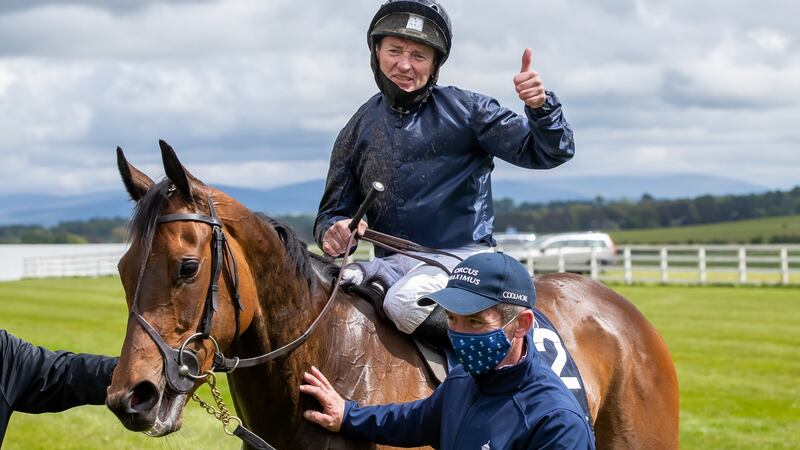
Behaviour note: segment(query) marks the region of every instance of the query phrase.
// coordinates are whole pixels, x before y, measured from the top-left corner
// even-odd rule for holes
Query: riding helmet
[[[387,0],[379,9],[372,19],[368,31],[368,43],[370,50],[374,50],[376,39],[385,36],[393,36],[413,40],[428,45],[438,52],[437,65],[441,65],[448,58],[451,47],[452,36],[450,19],[445,9],[435,0]]]

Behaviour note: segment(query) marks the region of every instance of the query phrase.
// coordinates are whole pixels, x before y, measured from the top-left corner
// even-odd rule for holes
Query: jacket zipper
[[[472,399],[465,413],[462,417],[462,420],[455,435],[455,437],[452,448],[456,449],[460,448],[455,445],[458,441],[458,437],[462,434],[460,433],[464,422],[466,422],[466,418],[468,417],[471,410],[476,403],[479,397],[479,389]]]

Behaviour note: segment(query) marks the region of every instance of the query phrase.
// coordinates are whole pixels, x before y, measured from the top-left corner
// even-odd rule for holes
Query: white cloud
[[[315,160],[311,161],[244,161],[232,163],[206,164],[193,165],[191,172],[209,184],[216,185],[251,187],[262,189],[270,189],[279,186],[324,178],[328,167],[328,160]]]
[[[782,53],[786,51],[789,44],[789,39],[787,35],[777,30],[763,29],[758,29],[749,33],[749,36],[762,48],[771,52]]]
[[[112,149],[121,144],[144,167],[160,167],[157,138],[169,140],[191,171],[209,176],[209,182],[266,188],[322,176],[335,135],[358,107],[376,91],[368,65],[365,29],[380,2],[365,0],[346,2],[313,1],[301,7],[289,0],[252,0],[148,2],[87,0],[23,2],[17,0],[0,6],[0,190],[36,190],[72,192],[119,189]],[[638,0],[541,2],[446,0],[454,26],[453,54],[442,71],[441,82],[489,94],[516,111],[521,109],[511,83],[525,46],[534,48],[534,66],[548,87],[558,92],[577,137],[576,159],[553,172],[537,172],[540,177],[624,173],[634,169],[651,173],[692,171],[733,176],[774,187],[788,187],[798,182],[792,167],[797,167],[800,61],[796,20],[800,5],[786,0],[766,0],[760,7],[717,0]],[[523,173],[499,164],[497,178]]]
[[[17,80],[17,78],[13,72],[9,69],[0,66],[0,96],[5,95],[9,86]]]

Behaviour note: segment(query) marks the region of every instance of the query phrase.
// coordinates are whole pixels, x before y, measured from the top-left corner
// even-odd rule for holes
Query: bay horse
[[[130,313],[120,359],[108,391],[107,404],[126,428],[160,437],[181,428],[182,410],[193,392],[203,383],[200,374],[215,365],[215,353],[243,359],[270,352],[300,337],[321,314],[333,285],[331,264],[313,256],[290,228],[248,209],[227,195],[200,182],[183,167],[170,145],[160,142],[166,178],[156,183],[129,163],[117,148],[118,167],[127,190],[136,205],[131,225],[131,246],[118,265]],[[304,372],[314,365],[321,370],[343,396],[365,404],[410,401],[428,396],[436,388],[409,338],[378,318],[371,303],[340,291],[307,340],[285,355],[259,365],[237,368],[227,374],[237,413],[246,427],[279,449],[372,449],[388,447],[345,439],[305,420],[301,414],[316,402],[298,392]],[[598,282],[576,275],[559,273],[536,278],[537,306],[552,320],[583,377],[598,449],[678,449],[679,418],[677,375],[664,340],[633,304]],[[176,356],[183,366],[180,375],[172,369]],[[223,253],[215,242],[224,241]]]

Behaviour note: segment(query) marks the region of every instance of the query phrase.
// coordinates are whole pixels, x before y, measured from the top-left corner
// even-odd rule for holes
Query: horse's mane
[[[274,230],[278,235],[289,257],[294,263],[297,273],[305,278],[309,285],[313,287],[314,280],[316,279],[313,268],[311,264],[311,259],[315,256],[308,251],[308,244],[298,236],[297,232],[289,225],[279,220],[268,216],[262,213],[255,213],[266,225]]]

